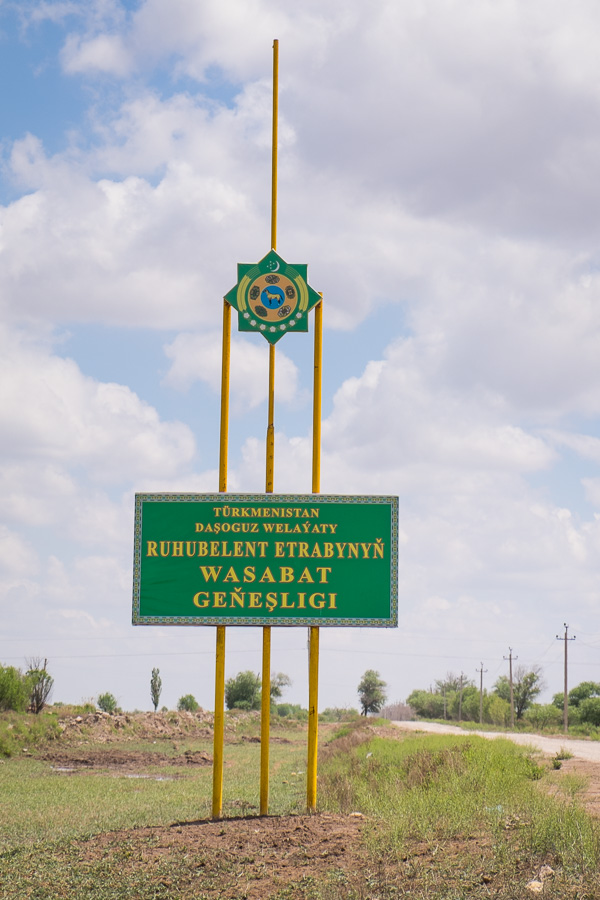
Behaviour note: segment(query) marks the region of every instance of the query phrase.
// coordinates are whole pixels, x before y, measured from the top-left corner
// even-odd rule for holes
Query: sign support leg
[[[270,670],[271,648],[271,627],[266,625],[263,629],[262,681],[261,718],[261,767],[260,790],[260,815],[268,815],[269,793],[269,753],[270,747],[269,743],[270,737]]]
[[[317,767],[318,745],[318,684],[319,662],[319,627],[311,626],[309,630],[309,704],[308,737],[307,791],[307,804],[308,812],[312,813],[316,812],[317,800]]]
[[[225,626],[217,626],[216,649],[215,696],[214,725],[213,781],[212,818],[217,819],[222,818],[224,734],[224,684],[225,662]]]
[[[260,815],[268,815],[269,781],[270,704],[271,639],[271,626],[263,626],[262,676],[261,713],[261,755],[260,778]],[[275,376],[275,345],[269,345],[269,381],[268,404],[268,422],[266,446],[266,493],[272,493],[274,481],[274,398]]]
[[[217,626],[216,641],[215,690],[214,726],[213,737],[213,780],[212,819],[219,819],[222,815],[224,744],[224,687],[225,665],[225,626]],[[229,402],[230,354],[231,332],[231,306],[224,300],[223,321],[222,372],[221,395],[220,445],[219,462],[219,492],[227,492],[227,483],[228,431]]]
[[[309,628],[309,709],[308,732],[307,789],[307,807],[309,812],[316,812],[317,800],[318,725],[318,684],[319,662],[319,628],[315,626]],[[320,493],[320,455],[321,433],[322,331],[322,300],[315,308],[314,374],[313,399],[313,448],[312,471],[312,493]]]

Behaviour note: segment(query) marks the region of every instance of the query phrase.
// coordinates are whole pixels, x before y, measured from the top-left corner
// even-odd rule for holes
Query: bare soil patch
[[[37,757],[49,762],[56,769],[88,770],[93,769],[117,769],[122,772],[131,772],[140,773],[152,767],[181,766],[211,766],[213,761],[211,756],[203,751],[188,751],[175,756],[157,752],[148,752],[121,750],[114,748],[90,748],[78,748],[71,751],[55,749],[44,751]]]
[[[350,875],[367,864],[367,857],[358,850],[360,846],[359,835],[364,820],[356,817],[321,815],[230,819],[217,822],[202,821],[175,824],[169,828],[147,828],[101,835],[77,844],[82,864],[90,865],[126,850],[128,868],[149,867],[160,869],[172,859],[184,856],[194,861],[183,878],[180,867],[177,888],[183,896],[198,896],[192,891],[201,889],[201,897],[234,896],[251,900],[262,900],[285,888],[293,890],[286,897],[304,897],[307,883],[323,882],[332,869]]]

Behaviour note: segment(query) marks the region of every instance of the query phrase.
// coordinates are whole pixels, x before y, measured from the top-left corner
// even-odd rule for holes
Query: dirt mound
[[[368,862],[358,839],[364,820],[361,816],[321,815],[315,816],[252,817],[211,822],[207,821],[177,823],[167,828],[145,828],[99,835],[77,845],[80,863],[88,866],[114,855],[123,847],[127,848],[126,868],[141,866],[158,870],[175,858],[194,861],[188,877],[196,881],[196,891],[201,887],[203,898],[234,896],[251,900],[263,900],[285,890],[285,896],[291,898],[306,897],[305,888],[322,883],[335,872],[337,878],[353,880],[363,874]],[[178,886],[183,896],[198,896],[185,878]]]
[[[196,712],[136,713],[111,714],[98,712],[60,718],[59,727],[61,734],[61,742],[91,742],[96,743],[149,740],[173,739],[193,736],[195,738],[210,738],[213,733],[213,714],[201,709]],[[231,724],[228,729],[235,730],[235,724]]]

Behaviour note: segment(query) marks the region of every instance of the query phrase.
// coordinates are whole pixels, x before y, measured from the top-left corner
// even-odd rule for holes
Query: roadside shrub
[[[581,723],[587,723],[596,726],[600,726],[600,697],[592,697],[582,701],[579,705],[580,719]]]
[[[283,718],[290,718],[304,720],[308,719],[308,710],[303,708],[300,704],[281,703],[275,705],[274,708],[277,715]]]
[[[524,714],[524,720],[534,728],[541,730],[545,728],[554,729],[561,725],[563,719],[562,712],[552,703],[550,704],[533,704]]]
[[[46,741],[57,738],[61,734],[58,722],[58,717],[56,713],[39,716],[11,711],[0,718],[0,757],[8,757],[20,754],[24,747],[30,748]]]
[[[18,669],[14,667],[5,667],[0,665],[0,710],[13,710],[19,712],[26,711],[29,702],[30,690],[30,686],[26,676]]]
[[[487,711],[487,715],[490,722],[496,726],[507,727],[510,721],[510,703],[493,693],[490,698]]]
[[[97,700],[97,707],[103,711],[112,715],[118,711],[118,705],[116,699],[112,693],[107,692],[99,696]]]
[[[329,707],[319,713],[319,720],[323,722],[337,722],[354,721],[361,718],[357,708],[351,708]]]
[[[188,694],[179,698],[177,705],[177,709],[180,711],[195,712],[199,709],[199,705],[196,700],[192,694]]]

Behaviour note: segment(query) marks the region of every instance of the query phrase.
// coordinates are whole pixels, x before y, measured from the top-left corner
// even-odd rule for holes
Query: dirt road
[[[456,726],[435,723],[395,721],[391,723],[399,728],[404,730],[469,736],[474,734],[490,739],[503,737],[511,740],[520,745],[531,746],[550,756],[554,756],[562,749],[569,751],[575,759],[600,763],[600,742],[583,739],[579,740],[565,737],[547,737],[533,734],[513,733],[503,733],[480,731],[466,731]]]

